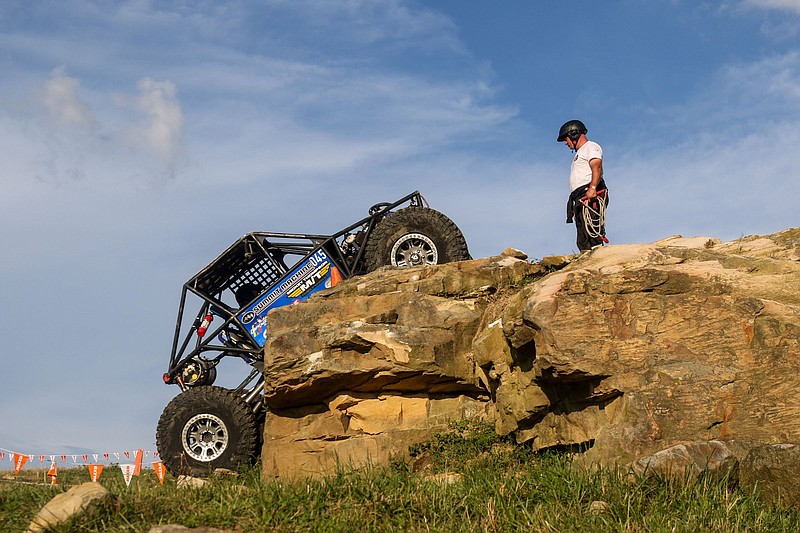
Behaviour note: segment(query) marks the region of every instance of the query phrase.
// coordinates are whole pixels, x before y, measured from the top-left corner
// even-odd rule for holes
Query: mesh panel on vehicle
[[[241,286],[248,283],[253,283],[259,285],[265,289],[280,279],[282,272],[276,268],[272,261],[265,257],[260,257],[254,261],[237,277],[232,280],[228,287],[235,292]]]
[[[285,271],[279,252],[271,251],[275,256],[272,261],[266,254],[264,250],[252,236],[246,236],[235,243],[219,257],[197,275],[191,284],[194,288],[210,297],[215,297],[227,289],[235,290],[247,283],[254,283],[266,288],[278,280]],[[265,241],[265,245],[269,248],[269,243]]]

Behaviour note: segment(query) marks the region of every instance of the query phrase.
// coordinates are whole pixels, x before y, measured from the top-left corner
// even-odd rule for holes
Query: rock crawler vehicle
[[[331,287],[340,281],[388,265],[400,267],[437,264],[470,259],[466,242],[459,228],[444,214],[429,208],[418,190],[394,202],[376,204],[369,209],[368,216],[332,235],[318,235],[260,232],[248,233],[237,240],[217,258],[187,281],[183,287],[168,370],[163,376],[164,383],[178,385],[181,391],[165,408],[158,422],[156,434],[157,449],[167,469],[174,474],[202,475],[218,468],[233,469],[253,461],[259,455],[264,412],[263,348],[266,342],[268,312],[277,307],[299,303],[320,290]],[[236,388],[214,386],[218,364],[225,358],[237,358],[253,368]],[[197,312],[192,316],[189,305],[197,305]]]

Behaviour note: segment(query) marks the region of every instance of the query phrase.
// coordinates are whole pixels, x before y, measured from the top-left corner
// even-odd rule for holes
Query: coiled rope
[[[605,242],[609,242],[604,234],[604,230],[606,219],[606,190],[597,191],[597,195],[592,199],[584,196],[581,200],[583,215],[583,221],[586,234],[591,238],[600,238]],[[597,210],[589,205],[591,200],[597,200]]]

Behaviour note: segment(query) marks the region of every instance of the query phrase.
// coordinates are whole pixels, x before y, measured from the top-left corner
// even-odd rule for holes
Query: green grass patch
[[[571,532],[626,531],[657,532],[800,531],[800,511],[763,504],[725,480],[645,478],[631,480],[620,471],[607,469],[586,471],[572,467],[568,454],[535,454],[496,435],[486,426],[459,422],[449,433],[436,436],[431,442],[413,448],[413,462],[399,461],[392,466],[345,472],[321,479],[293,482],[263,481],[257,469],[245,471],[237,477],[223,476],[211,477],[209,486],[195,489],[179,489],[171,476],[161,486],[151,470],[146,470],[126,488],[120,470],[107,466],[99,481],[116,496],[92,513],[80,517],[54,531],[146,531],[155,524],[179,524],[189,527],[206,526],[237,531],[431,531],[454,532],[515,531]],[[89,479],[86,469],[64,469],[59,472],[59,486],[42,485],[42,472],[23,471],[15,480],[0,480],[0,531],[23,531],[38,510],[55,495]],[[457,473],[457,481],[448,484],[437,481],[436,474]]]

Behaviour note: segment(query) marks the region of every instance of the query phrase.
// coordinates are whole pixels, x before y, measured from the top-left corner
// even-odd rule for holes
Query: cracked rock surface
[[[607,246],[584,256],[528,262],[519,254],[413,269],[385,269],[347,281],[301,305],[280,308],[270,314],[269,342],[265,348],[266,403],[269,407],[262,458],[265,476],[315,475],[333,470],[337,464],[383,463],[445,427],[448,420],[479,415],[491,420],[500,434],[510,434],[540,450],[556,446],[585,450],[583,459],[597,464],[628,463],[683,442],[735,439],[763,443],[799,442],[800,350],[800,228],[723,243],[716,239],[671,237],[652,244]]]
[[[299,305],[278,309],[270,314],[269,342],[265,347],[266,403],[268,407],[262,461],[264,476],[296,477],[334,472],[337,467],[387,463],[392,457],[407,455],[409,446],[429,439],[436,432],[446,431],[451,420],[490,416],[489,395],[476,376],[471,343],[489,301],[500,291],[546,273],[545,266],[505,256],[436,266],[402,269],[384,269],[345,282]]]
[[[497,431],[514,434],[519,442],[530,442],[536,450],[560,445],[587,449],[584,459],[601,464],[626,463],[682,442],[728,439],[770,443],[800,441],[799,411],[800,383],[796,378],[800,369],[800,230],[794,229],[774,235],[723,243],[712,239],[672,237],[649,245],[626,245],[601,248],[523,290],[486,313],[474,346],[477,369],[497,406]]]

